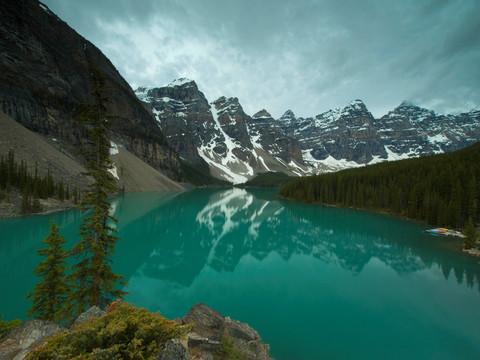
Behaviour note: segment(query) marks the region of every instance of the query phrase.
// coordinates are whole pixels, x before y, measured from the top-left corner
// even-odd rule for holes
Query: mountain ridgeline
[[[379,164],[332,173],[313,176],[293,180],[280,189],[279,194],[283,198],[307,202],[384,211],[390,213],[424,221],[430,224],[452,227],[464,227],[470,216],[477,224],[480,220],[480,142],[469,147],[452,153]]]
[[[237,98],[221,98],[209,103],[194,81],[186,79],[179,79],[164,87],[151,89],[143,87],[136,90],[137,95],[155,116],[170,146],[176,150],[182,158],[192,163],[208,165],[210,171],[213,176],[235,183],[243,183],[258,173],[273,171],[284,171],[291,175],[295,174],[289,164],[302,161],[301,150],[297,141],[293,138],[283,134],[279,128],[270,126],[269,121],[274,119],[266,112],[260,112],[251,117],[245,113]]]
[[[434,112],[405,102],[379,119],[375,119],[361,100],[355,100],[343,108],[328,111],[314,117],[298,118],[289,110],[277,120],[264,109],[251,116],[245,113],[238,99],[222,97],[209,103],[194,81],[187,79],[179,79],[166,86],[157,88],[140,87],[135,91],[138,97],[155,116],[168,142],[182,158],[194,163],[208,165],[212,175],[234,183],[242,183],[263,172],[282,172],[288,175],[299,176],[318,174],[387,161],[419,157],[458,150],[480,140],[480,110],[456,115],[438,115]]]

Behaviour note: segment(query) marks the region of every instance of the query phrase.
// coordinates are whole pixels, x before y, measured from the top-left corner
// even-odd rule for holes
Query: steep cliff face
[[[231,98],[221,97],[214,101],[209,103],[194,81],[187,79],[179,79],[164,87],[152,88],[141,87],[136,90],[136,94],[153,113],[168,142],[179,154],[183,158],[196,163],[207,163],[213,176],[235,183],[245,182],[259,172],[278,171],[283,171],[289,174],[294,174],[288,164],[293,161],[301,161],[301,150],[295,140],[283,134],[279,128],[274,126],[275,120],[270,117],[267,122],[260,119],[255,119],[246,114],[237,98]]]
[[[375,119],[361,100],[355,100],[345,107],[341,109],[330,110],[311,118],[297,118],[289,109],[279,120],[280,126],[284,132],[297,138],[303,150],[307,153],[307,157],[311,155],[314,159],[323,160],[331,156],[337,159],[345,159],[359,163],[366,163],[372,160],[374,154],[385,153],[378,140],[379,137],[374,128]]]
[[[277,121],[266,110],[262,109],[262,110],[253,115],[248,125],[251,136],[255,141],[254,144],[266,150],[270,154],[283,160],[287,165],[293,161],[294,161],[300,164],[304,163],[300,147],[297,140],[282,131]]]
[[[144,161],[174,177],[178,177],[180,166],[178,156],[168,145],[154,118],[136,97],[131,88],[101,51],[78,34],[41,3],[36,0],[3,0],[0,4],[0,109],[4,112],[29,129],[60,141],[61,145],[77,158],[81,157],[79,150],[83,132],[81,125],[77,121],[79,104],[91,101],[91,67],[98,68],[106,78],[105,95],[109,100],[108,109],[113,116],[111,120],[112,137],[116,143],[121,144]]]
[[[378,130],[381,134],[381,138],[390,151],[400,154],[415,154],[423,156],[435,153],[451,152],[472,144],[480,139],[480,111],[474,111],[457,115],[437,115],[434,111],[418,107],[407,102],[404,102],[396,108],[378,120],[377,125]]]
[[[215,137],[219,136],[219,133],[215,131],[212,117],[210,111],[210,106],[203,93],[199,91],[195,82],[187,79],[180,79],[165,87],[149,89],[144,87],[136,90],[137,95],[154,114],[158,125],[162,130],[170,146],[174,149],[184,158],[193,162],[197,162],[201,160],[196,149],[202,142],[202,138],[201,134],[207,134],[206,142],[210,141]]]

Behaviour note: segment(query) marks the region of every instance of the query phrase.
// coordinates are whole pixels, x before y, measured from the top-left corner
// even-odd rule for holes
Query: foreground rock
[[[269,345],[264,344],[258,333],[247,324],[229,318],[203,304],[199,303],[192,307],[187,315],[179,321],[185,324],[193,324],[192,330],[183,338],[175,338],[161,345],[162,349],[156,356],[156,360],[190,360],[199,359],[208,360],[232,359],[259,360],[270,359],[269,352]],[[24,359],[28,352],[43,344],[48,338],[60,332],[70,331],[52,322],[40,320],[31,320],[24,323],[17,328],[9,332],[0,343],[0,360],[19,360]],[[73,327],[82,322],[103,316],[106,312],[97,307],[92,307],[75,320]]]
[[[262,339],[256,331],[247,324],[223,316],[218,312],[199,302],[191,308],[189,312],[181,321],[185,324],[195,324],[188,336],[187,347],[192,358],[210,359],[226,359],[230,358],[253,359],[270,359],[269,352],[269,345],[263,343]]]
[[[6,339],[0,343],[0,360],[19,360],[24,359],[28,352],[34,349],[38,346],[44,343],[46,339],[60,332],[66,331],[68,330],[50,321],[38,320],[29,320],[18,327],[10,331],[7,335]]]

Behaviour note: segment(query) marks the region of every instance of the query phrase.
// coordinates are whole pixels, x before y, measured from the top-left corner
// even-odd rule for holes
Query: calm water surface
[[[459,244],[452,239],[427,235],[423,225],[367,212],[323,207],[280,201],[271,190],[203,189],[182,192],[128,194],[113,202],[114,215],[119,221],[117,229],[122,239],[116,247],[113,270],[124,275],[129,284],[127,301],[163,314],[168,318],[183,317],[196,302],[203,302],[224,314],[252,325],[271,346],[271,354],[278,359],[480,359],[480,260],[452,251]],[[0,221],[0,311],[6,319],[23,318],[30,304],[24,298],[38,280],[32,273],[39,260],[35,250],[49,231],[49,219],[53,217],[71,246],[76,240],[81,215],[77,210],[52,215]]]

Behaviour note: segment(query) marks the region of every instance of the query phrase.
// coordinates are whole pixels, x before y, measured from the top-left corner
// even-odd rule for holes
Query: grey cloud
[[[277,117],[290,107],[298,115],[309,116],[343,105],[356,98],[362,98],[373,113],[380,116],[391,106],[397,106],[404,98],[418,101],[419,105],[432,104],[440,111],[480,105],[479,49],[480,45],[480,5],[478,1],[451,0],[404,1],[346,0],[284,0],[268,1],[246,0],[165,0],[159,1],[99,0],[44,0],[47,5],[81,34],[101,48],[131,84],[163,85],[180,76],[193,77],[207,96],[237,96],[247,110],[254,112],[264,107]]]
[[[480,8],[478,8],[468,14],[466,18],[456,23],[456,28],[446,37],[443,50],[443,54],[447,56],[454,56],[461,52],[470,51],[479,52],[480,42]]]

